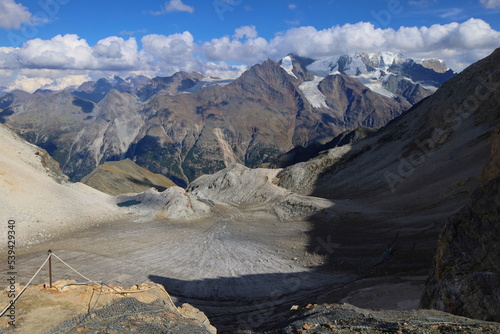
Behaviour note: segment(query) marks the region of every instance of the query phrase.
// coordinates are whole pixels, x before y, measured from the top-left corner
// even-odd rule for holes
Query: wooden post
[[[49,248],[48,252],[49,256],[49,287],[52,288],[52,252]]]

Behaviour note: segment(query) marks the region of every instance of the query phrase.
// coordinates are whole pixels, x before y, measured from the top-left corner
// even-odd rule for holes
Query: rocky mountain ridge
[[[214,172],[236,162],[253,167],[269,163],[281,154],[297,146],[307,146],[313,143],[324,144],[342,132],[364,126],[379,128],[407,109],[415,102],[431,94],[434,90],[407,78],[406,67],[382,77],[380,68],[375,69],[363,63],[362,75],[352,76],[346,61],[340,72],[327,73],[324,78],[313,74],[311,60],[288,56],[278,63],[270,60],[254,66],[234,81],[206,78],[197,73],[180,72],[166,78],[156,78],[146,81],[145,77],[120,78],[116,77],[85,83],[77,88],[56,92],[39,90],[33,94],[19,91],[11,92],[0,98],[0,119],[31,142],[43,147],[60,163],[63,170],[73,180],[79,180],[103,162],[129,158],[142,167],[167,176],[181,186],[201,175]],[[443,82],[449,75],[426,69]]]

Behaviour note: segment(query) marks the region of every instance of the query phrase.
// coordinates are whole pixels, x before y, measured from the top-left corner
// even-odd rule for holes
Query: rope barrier
[[[62,263],[72,270],[86,280],[90,282],[96,283],[100,283],[95,281],[94,281],[88,278],[79,272],[64,261],[58,256],[56,254],[52,253],[52,255],[56,257]]]
[[[17,300],[23,293],[33,280],[39,273],[41,270],[45,265],[50,258],[51,256],[51,254],[49,254],[44,262],[37,271],[28,282],[24,288],[21,291],[9,304],[0,314],[0,317],[2,317],[5,313]]]
[[[73,271],[86,280],[86,282],[76,283],[71,283],[64,285],[61,289],[69,285],[73,285],[98,284],[102,287],[106,287],[110,289],[119,294],[140,293],[149,291],[153,289],[157,288],[157,286],[151,287],[147,289],[142,290],[128,291],[120,291],[105,283],[101,281],[92,280],[88,278],[74,268],[59,257],[59,256],[52,252],[51,251],[43,263],[17,296],[12,300],[9,303],[3,310],[0,314],[1,318],[7,311],[10,308],[14,305],[17,300],[23,293],[46,264],[52,256],[56,257],[59,261]],[[170,302],[175,305],[171,300],[170,298]]]

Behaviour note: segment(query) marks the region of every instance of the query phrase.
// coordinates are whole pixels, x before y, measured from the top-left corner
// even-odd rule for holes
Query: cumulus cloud
[[[139,66],[140,58],[138,50],[138,46],[135,38],[129,38],[127,41],[122,38],[113,36],[99,41],[92,49],[92,53],[94,57],[93,61],[96,63],[93,67],[110,70],[112,69],[117,70],[131,70],[135,69]]]
[[[382,29],[375,27],[372,23],[364,22],[331,27],[327,29],[319,30],[311,26],[292,28],[276,36],[269,41],[259,37],[252,38],[242,41],[236,38],[223,37],[204,43],[202,52],[212,61],[239,61],[249,64],[255,63],[269,58],[277,59],[291,52],[302,56],[314,58],[347,53],[368,51],[372,52],[384,50],[400,53],[410,56],[416,53],[433,53],[433,57],[448,56],[450,49],[459,59],[464,53],[477,52],[490,52],[500,44],[500,32],[496,31],[485,21],[478,19],[470,19],[462,23],[452,23],[444,25],[433,25],[429,27],[402,27],[396,30],[391,28]],[[452,64],[453,60],[451,56],[447,61]]]
[[[289,3],[291,4],[288,4],[288,9],[293,10],[297,8],[297,5],[293,3]]]
[[[243,26],[235,30],[234,38],[240,39],[245,37],[250,38],[256,38],[258,35],[257,31],[255,26],[251,25],[253,26]]]
[[[32,93],[38,89],[61,90],[71,86],[78,86],[87,81],[91,80],[91,77],[85,74],[73,74],[58,70],[22,70],[15,78],[16,79],[7,86],[8,90],[20,89]]]
[[[233,79],[240,76],[242,73],[248,69],[246,65],[231,65],[224,62],[215,63],[213,62],[207,62],[203,64],[202,72],[207,76],[224,79]]]
[[[143,50],[147,53],[162,61],[168,61],[176,63],[182,62],[183,60],[192,56],[195,47],[193,35],[189,32],[185,32],[166,36],[166,35],[151,34],[143,37],[141,41],[143,46]]]
[[[236,29],[233,34],[203,42],[195,43],[195,37],[188,31],[170,35],[151,34],[143,36],[140,45],[134,37],[126,39],[114,36],[103,39],[92,46],[85,40],[76,35],[59,35],[49,40],[35,39],[27,41],[21,48],[0,47],[0,70],[8,71],[43,70],[57,70],[65,73],[56,77],[61,78],[67,75],[90,75],[94,78],[99,74],[126,76],[129,73],[144,73],[149,76],[170,75],[177,71],[197,71],[203,74],[226,78],[235,77],[250,66],[270,58],[276,60],[291,52],[306,57],[317,58],[348,53],[388,51],[403,54],[410,57],[444,59],[451,68],[459,70],[491,53],[500,43],[500,33],[483,20],[477,19],[470,19],[462,23],[437,24],[427,27],[376,28],[372,23],[364,22],[333,27],[319,30],[310,26],[295,27],[277,34],[271,39],[260,38],[255,26],[243,26]],[[66,82],[61,79],[57,82],[49,81],[50,75],[28,75],[24,73],[13,86],[31,88],[37,85],[41,87],[59,87],[59,83]]]
[[[160,15],[172,12],[184,12],[193,13],[195,9],[191,6],[187,5],[182,2],[182,0],[171,0],[167,2],[166,2],[163,9],[160,11],[156,12],[152,12],[153,15]]]
[[[493,8],[500,8],[500,0],[480,0],[481,4],[486,8],[492,9]]]
[[[16,49],[12,47],[0,47],[0,69],[14,69],[19,67],[19,63],[16,54]]]
[[[89,46],[86,40],[79,38],[77,35],[71,34],[65,35],[58,35],[50,40],[34,39],[27,42],[17,53],[18,60],[21,65],[26,68],[53,69],[72,69],[87,70],[110,69],[120,70],[133,69],[137,66],[139,59],[138,47],[135,38],[124,39],[119,37],[109,37],[100,41],[93,47]]]
[[[23,23],[30,23],[32,16],[28,9],[21,4],[16,3],[14,0],[0,0],[0,28],[11,29],[19,29]]]

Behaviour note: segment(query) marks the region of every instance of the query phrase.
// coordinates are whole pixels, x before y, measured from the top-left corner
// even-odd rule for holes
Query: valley
[[[19,277],[28,278],[38,267],[45,257],[48,248],[90,279],[126,287],[132,286],[140,282],[151,281],[163,285],[177,304],[187,302],[204,312],[220,333],[231,332],[237,329],[258,330],[273,322],[283,321],[293,305],[345,301],[362,307],[392,309],[412,309],[417,307],[426,277],[427,261],[414,262],[411,268],[402,268],[402,261],[412,261],[423,255],[416,250],[413,259],[397,255],[392,267],[377,263],[387,246],[377,235],[387,228],[381,226],[379,232],[372,230],[373,237],[353,236],[358,242],[350,246],[337,244],[343,234],[360,233],[351,229],[349,221],[338,221],[338,230],[325,238],[311,241],[311,223],[306,221],[280,222],[266,212],[247,212],[225,207],[217,218],[187,222],[159,221],[126,221],[100,224],[76,233],[67,234],[21,250],[18,257]],[[83,281],[73,272],[54,259],[53,274],[55,279],[72,279]],[[42,284],[48,280],[48,272],[46,267],[33,284]],[[329,264],[330,256],[343,263],[342,267]],[[338,205],[345,210],[352,211],[352,203]],[[391,243],[392,233],[387,233],[384,241]],[[406,291],[395,295],[390,292],[399,289]],[[427,238],[435,238],[436,229]],[[408,242],[402,237],[398,244]],[[394,270],[397,265],[401,270]],[[428,259],[433,255],[429,252]]]
[[[498,207],[499,87],[500,48],[442,84],[436,92],[403,112],[406,102],[369,90],[354,77],[362,76],[352,67],[374,59],[338,58],[337,63],[326,61],[320,66],[334,72],[320,81],[306,69],[315,62],[305,59],[286,59],[279,64],[270,60],[255,66],[236,80],[224,86],[211,85],[194,93],[159,94],[143,102],[130,94],[113,89],[94,107],[102,112],[95,122],[117,126],[94,127],[83,123],[77,132],[66,132],[57,142],[78,134],[69,149],[79,158],[72,161],[86,170],[104,158],[132,149],[138,159],[103,165],[93,173],[97,185],[118,191],[111,196],[81,183],[70,183],[46,151],[24,140],[2,124],[0,165],[8,173],[3,177],[0,207],[6,219],[19,220],[18,274],[23,285],[47,255],[49,248],[87,277],[126,288],[144,282],[160,284],[171,295],[176,308],[187,302],[204,313],[220,333],[294,332],[290,324],[299,320],[290,308],[319,310],[303,318],[312,321],[326,309],[343,308],[365,320],[370,311],[352,311],[356,307],[379,310],[411,310],[396,317],[417,317],[416,333],[423,333],[437,321],[439,325],[462,326],[458,319],[436,311],[415,310],[429,306],[461,316],[473,316],[475,320],[461,319],[473,328],[480,320],[498,321],[498,246]],[[189,183],[183,189],[140,168],[146,159],[157,167],[154,171],[169,175],[166,159],[174,159]],[[18,105],[6,123],[21,132],[35,114],[28,107],[40,94]],[[184,87],[187,78],[179,73],[176,78],[154,80],[140,89],[150,92],[157,85],[168,91],[172,82]],[[282,159],[284,168],[258,168],[300,144],[304,146]],[[150,188],[140,193],[122,191],[145,180],[152,186],[166,184],[165,189]],[[58,279],[80,279],[72,272],[56,263],[53,270]],[[415,63],[393,60],[393,65],[414,75]],[[59,99],[68,105],[73,98],[66,92],[58,92],[45,102]],[[401,330],[409,325],[401,318],[389,325]],[[150,108],[138,114],[132,108],[145,102]],[[256,118],[251,112],[256,104],[266,110]],[[46,268],[34,284],[47,282]],[[466,286],[454,277],[467,277]],[[499,324],[482,324],[496,330]],[[383,66],[386,55],[381,55],[379,65]],[[381,85],[376,77],[370,85]],[[305,323],[302,330],[314,330]],[[431,334],[442,330],[433,326]],[[246,124],[249,118],[259,124]],[[461,249],[472,250],[462,255]]]

